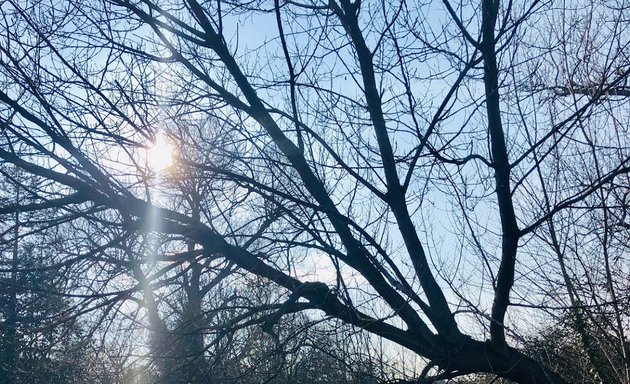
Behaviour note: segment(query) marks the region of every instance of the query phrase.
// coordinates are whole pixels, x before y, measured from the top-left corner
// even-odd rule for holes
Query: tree
[[[540,0],[521,3],[481,0],[478,4],[336,1],[177,2],[116,0],[51,3],[9,1],[3,11],[1,82],[2,160],[47,181],[46,187],[28,192],[34,203],[4,206],[1,212],[36,211],[56,207],[72,216],[51,215],[50,222],[71,222],[85,230],[71,241],[86,250],[79,260],[92,260],[91,280],[77,288],[101,307],[134,299],[139,284],[103,277],[118,274],[116,257],[105,257],[124,240],[144,239],[158,232],[169,242],[165,249],[178,255],[171,266],[218,256],[244,273],[272,282],[283,290],[269,296],[275,303],[262,312],[264,329],[272,335],[280,318],[296,311],[312,310],[385,339],[429,360],[419,380],[447,379],[474,373],[490,373],[521,383],[564,383],[563,375],[519,348],[519,306],[547,310],[546,292],[526,297],[543,280],[530,279],[541,240],[547,240],[548,224],[587,205],[598,212],[592,201],[628,173],[628,147],[623,139],[604,146],[597,141],[623,132],[613,121],[622,117],[625,105],[616,103],[628,77],[626,5],[617,7],[620,17],[603,21],[601,49],[608,50],[598,79],[554,68],[555,58],[569,57],[572,51],[547,42],[544,37],[558,31],[554,18],[559,11],[579,20],[581,8],[559,10]],[[151,187],[158,180],[143,166],[142,153],[160,133],[176,144],[175,161],[196,172],[181,172],[177,177],[207,185],[198,214]],[[539,87],[538,69],[560,72],[558,87]],[[576,277],[548,269],[565,289]],[[594,120],[604,110],[611,119]],[[212,133],[203,128],[212,120]],[[315,264],[315,277],[306,273]]]
[[[560,324],[542,331],[540,335],[530,339],[525,344],[529,352],[547,363],[574,383],[623,382],[623,378],[618,375],[623,373],[623,356],[617,353],[615,345],[608,342],[610,336],[599,333],[594,329],[588,329],[588,334],[598,345],[589,344],[584,345],[582,336],[574,330],[573,322],[569,320],[568,324]],[[609,360],[604,363],[602,359]]]
[[[45,217],[38,212],[15,212],[9,215],[0,214],[0,226],[3,236],[0,245],[0,350],[0,382],[13,384],[28,383],[42,383],[53,384],[101,382],[112,383],[111,372],[102,369],[103,360],[89,342],[83,325],[75,315],[71,300],[66,297],[71,284],[54,257],[48,254],[55,249],[60,227],[34,229],[36,222],[46,222]],[[0,173],[3,182],[0,197],[8,206],[27,205],[31,202],[24,198],[25,192],[34,190],[40,180],[24,174],[13,167],[8,167],[0,166]]]
[[[550,276],[548,267],[544,273],[536,273],[533,279],[543,283],[544,290],[567,292],[548,299],[546,304],[554,309],[555,325],[543,330],[543,338],[535,343],[556,366],[568,365],[575,367],[571,381],[583,380],[624,383],[629,380],[626,296],[628,292],[625,282],[627,275],[627,233],[624,224],[627,188],[627,173],[605,182],[575,207],[550,218],[537,234],[544,251],[555,258],[555,271],[559,279]],[[625,162],[623,151],[617,150],[625,146],[625,128],[619,125],[628,94],[627,79],[623,74],[628,64],[626,49],[628,42],[616,34],[625,30],[623,4],[611,2],[596,6],[591,2],[584,2],[571,14],[558,14],[557,20],[562,26],[550,40],[551,45],[558,47],[558,53],[531,66],[537,68],[533,80],[534,88],[547,91],[556,105],[579,105],[601,93],[597,102],[603,104],[603,108],[588,112],[579,120],[576,140],[583,141],[578,147],[566,143],[551,149],[549,154],[553,159],[548,167],[541,164],[536,170],[540,179],[546,180],[535,204],[550,212],[555,201],[566,199],[573,191],[547,187],[565,180],[603,178],[602,169],[610,169]],[[582,160],[571,163],[561,153],[565,151],[575,151],[584,149]]]

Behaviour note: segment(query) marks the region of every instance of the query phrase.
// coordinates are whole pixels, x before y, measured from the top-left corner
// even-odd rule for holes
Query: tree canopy
[[[91,336],[109,342],[141,322],[151,332],[146,346],[164,380],[205,382],[210,377],[259,370],[265,379],[279,378],[274,367],[289,363],[299,366],[302,357],[287,352],[307,323],[358,331],[424,358],[425,364],[410,381],[427,382],[485,373],[520,383],[566,383],[577,375],[541,352],[548,347],[532,339],[559,318],[575,337],[576,348],[594,381],[630,383],[628,230],[629,140],[630,4],[624,1],[427,1],[275,0],[271,1],[127,0],[7,0],[2,3],[0,35],[0,154],[3,276],[10,306],[1,321],[10,329],[17,329],[20,295],[28,290],[33,298],[52,293],[59,303],[45,313],[46,321],[63,325],[76,318],[85,319]],[[57,286],[23,282],[32,272],[53,271]],[[337,351],[329,341],[321,341],[319,364]],[[16,358],[15,333],[3,338],[10,347],[5,362]],[[344,378],[376,376],[370,364]],[[260,353],[276,350],[276,358],[258,364]]]

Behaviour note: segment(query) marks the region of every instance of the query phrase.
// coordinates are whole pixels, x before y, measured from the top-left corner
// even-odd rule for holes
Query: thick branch
[[[510,189],[510,167],[501,117],[497,58],[495,48],[495,27],[498,11],[498,3],[492,0],[484,0],[482,4],[482,52],[484,59],[484,79],[488,125],[495,174],[496,192],[502,230],[502,250],[501,261],[497,277],[497,282],[492,309],[490,331],[493,342],[502,347],[505,345],[504,320],[509,302],[509,296],[514,280],[516,255],[519,232]]]
[[[448,337],[454,341],[461,339],[461,335],[444,295],[429,267],[427,258],[408,210],[405,197],[405,190],[401,184],[397,172],[395,159],[382,108],[382,101],[377,87],[372,54],[366,43],[359,26],[355,5],[346,0],[341,0],[341,8],[331,1],[331,6],[339,18],[352,41],[360,65],[365,97],[378,144],[388,187],[387,201],[395,216],[404,241],[423,289],[430,305],[429,317],[439,333]]]

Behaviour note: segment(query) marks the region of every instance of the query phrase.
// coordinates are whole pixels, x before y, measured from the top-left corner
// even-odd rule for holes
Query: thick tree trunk
[[[451,373],[452,377],[475,373],[490,373],[520,384],[569,384],[561,376],[550,369],[542,363],[531,358],[511,347],[503,348],[496,348],[492,342],[486,342],[470,341],[459,348],[459,350],[441,359],[436,359],[432,362],[447,374]]]

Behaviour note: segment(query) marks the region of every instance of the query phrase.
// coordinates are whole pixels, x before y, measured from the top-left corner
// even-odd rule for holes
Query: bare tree
[[[624,227],[625,198],[628,182],[626,173],[602,182],[594,193],[558,215],[550,215],[548,222],[537,231],[541,247],[548,247],[556,261],[552,267],[543,269],[533,277],[546,291],[566,293],[547,297],[542,307],[548,306],[559,319],[558,324],[544,333],[557,341],[550,356],[565,355],[553,364],[566,365],[562,360],[573,354],[575,367],[584,366],[584,370],[575,369],[574,382],[579,375],[589,382],[628,383],[627,285],[626,231]],[[558,115],[559,108],[566,107],[570,110],[577,110],[593,100],[600,104],[599,108],[586,112],[575,124],[575,134],[567,134],[580,144],[561,143],[549,148],[549,155],[553,160],[546,163],[540,160],[536,169],[542,188],[535,204],[550,213],[558,200],[567,199],[576,191],[557,188],[571,179],[573,183],[605,178],[604,172],[626,162],[624,150],[627,133],[622,122],[627,114],[627,70],[630,63],[627,53],[628,41],[625,37],[627,4],[611,1],[600,5],[588,1],[575,4],[574,12],[557,11],[548,43],[555,53],[535,60],[529,67],[534,70],[531,85],[545,97],[551,115]],[[574,159],[561,155],[566,151],[583,154]],[[565,341],[575,336],[579,348]],[[586,364],[579,362],[585,356]],[[557,281],[551,270],[559,276]],[[565,345],[566,351],[558,346]]]
[[[585,60],[581,69],[599,72],[596,77],[575,73],[550,86],[541,86],[530,65],[570,58],[571,51],[539,46],[539,31],[554,31],[555,5],[541,1],[511,2],[484,0],[472,4],[340,1],[228,2],[117,0],[49,3],[45,1],[9,2],[2,10],[0,117],[2,136],[1,160],[48,182],[30,194],[33,203],[3,206],[2,213],[57,208],[66,213],[49,218],[56,225],[69,222],[85,231],[72,240],[82,252],[67,264],[89,263],[89,278],[77,289],[94,308],[120,308],[122,302],[142,300],[151,307],[142,272],[134,274],[135,284],[120,278],[123,269],[114,250],[124,241],[142,241],[158,234],[166,240],[164,266],[170,272],[187,263],[182,273],[190,311],[199,313],[197,280],[214,256],[246,275],[272,282],[282,290],[269,295],[271,306],[260,306],[254,317],[272,337],[281,318],[296,311],[316,309],[324,319],[335,319],[401,346],[427,359],[428,364],[416,380],[428,382],[476,373],[489,373],[521,383],[565,383],[561,374],[520,349],[523,308],[536,313],[550,310],[547,300],[554,292],[538,289],[550,280],[531,279],[539,267],[538,246],[553,237],[553,221],[604,200],[610,184],[621,184],[629,169],[626,140],[607,141],[626,105],[603,102],[622,95],[630,69],[624,55],[628,6],[615,8],[621,15],[602,36],[615,36],[614,66],[601,70]],[[193,196],[163,183],[159,192],[142,154],[161,133],[176,147],[174,174],[182,186],[204,186],[186,204],[179,196]],[[575,276],[551,268],[541,270],[570,292]],[[600,122],[593,118],[604,111],[611,118]],[[571,235],[580,223],[565,221]],[[560,12],[579,15],[579,10],[563,7]],[[623,333],[617,345],[628,345]],[[211,119],[213,130],[201,129]],[[566,95],[580,95],[567,104]],[[618,320],[624,308],[616,307]]]

